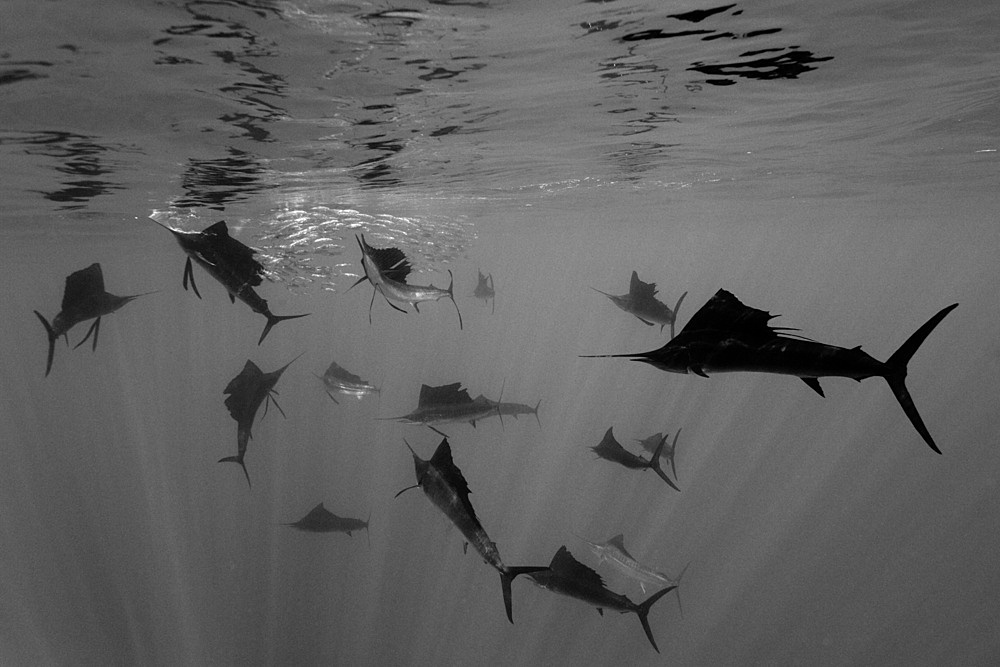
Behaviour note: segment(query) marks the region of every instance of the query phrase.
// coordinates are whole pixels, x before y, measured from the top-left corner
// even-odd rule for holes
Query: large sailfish
[[[452,300],[459,318],[460,330],[463,326],[462,317],[454,297],[454,279],[450,270],[451,281],[447,289],[437,288],[432,285],[424,286],[410,284],[406,281],[413,267],[400,249],[394,247],[382,248],[375,248],[367,244],[363,234],[355,237],[362,252],[362,266],[366,275],[354,282],[353,287],[368,279],[374,289],[369,310],[369,319],[371,323],[371,310],[375,297],[375,293],[381,293],[391,307],[402,312],[407,312],[400,306],[409,304],[419,313],[419,303],[446,298]]]
[[[448,440],[444,437],[430,460],[422,460],[406,442],[414,461],[417,484],[397,492],[396,497],[411,488],[421,488],[436,507],[447,516],[488,565],[496,569],[500,574],[505,608],[508,619],[512,623],[512,600],[511,583],[519,575],[548,569],[544,566],[506,566],[502,561],[496,544],[490,540],[479,520],[469,499],[470,489],[461,471],[454,462]]]
[[[253,289],[261,285],[264,274],[264,266],[254,257],[256,251],[230,236],[225,221],[220,221],[199,232],[187,232],[174,229],[154,219],[155,222],[172,233],[182,249],[188,256],[185,265],[182,284],[186,291],[189,282],[194,293],[201,298],[195,282],[192,260],[203,268],[227,290],[230,300],[234,303],[237,298],[246,304],[254,312],[265,316],[266,323],[258,341],[259,346],[275,324],[287,320],[304,317],[308,314],[279,316],[272,313],[266,300]]]
[[[242,371],[228,383],[223,393],[228,395],[224,403],[237,424],[237,455],[222,458],[218,462],[231,462],[240,464],[250,487],[250,479],[244,460],[249,441],[252,437],[252,425],[261,404],[265,404],[265,416],[268,403],[273,401],[280,413],[285,416],[281,406],[277,403],[275,386],[283,373],[294,360],[273,372],[265,373],[255,364],[248,359]]]
[[[833,376],[851,378],[858,381],[872,377],[884,378],[915,429],[933,451],[941,453],[920,416],[905,384],[908,362],[925,339],[958,304],[952,304],[940,310],[919,328],[884,362],[871,357],[858,346],[850,349],[817,342],[783,333],[792,330],[786,327],[773,327],[768,323],[776,316],[762,310],[746,306],[730,292],[720,289],[691,319],[678,335],[662,347],[648,352],[605,355],[583,355],[590,357],[624,357],[649,364],[664,371],[708,377],[713,373],[747,371],[798,376],[814,391],[823,396],[818,378]]]
[[[105,289],[102,270],[100,263],[94,263],[87,267],[74,272],[66,278],[60,312],[54,317],[51,323],[37,311],[33,311],[45,328],[48,339],[48,350],[45,376],[50,373],[53,362],[55,343],[60,336],[64,336],[68,345],[68,331],[77,324],[91,319],[95,320],[81,341],[73,347],[79,347],[93,335],[92,349],[96,350],[101,320],[102,316],[113,313],[142,294],[123,296],[119,296],[108,293]]]

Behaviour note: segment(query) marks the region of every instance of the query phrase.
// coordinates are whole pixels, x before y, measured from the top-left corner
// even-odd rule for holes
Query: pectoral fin
[[[820,385],[818,378],[814,377],[805,377],[801,378],[803,382],[818,394],[822,397],[826,397]]]

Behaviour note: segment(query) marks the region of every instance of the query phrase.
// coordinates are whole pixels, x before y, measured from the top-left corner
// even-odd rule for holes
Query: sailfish
[[[831,376],[852,378],[858,381],[872,377],[883,377],[917,432],[934,452],[941,453],[920,416],[905,384],[908,363],[923,341],[958,304],[949,305],[939,311],[914,332],[886,361],[879,361],[857,347],[843,348],[783,333],[797,330],[784,327],[772,327],[769,323],[776,315],[745,305],[730,292],[720,289],[691,319],[677,336],[660,348],[646,352],[604,355],[582,355],[588,357],[623,357],[642,362],[668,372],[708,377],[713,373],[747,371],[797,376],[817,394],[824,396],[818,378]]]
[[[74,272],[66,278],[64,292],[60,311],[53,319],[51,325],[39,311],[33,311],[45,328],[48,338],[48,350],[45,376],[50,373],[53,362],[55,343],[60,336],[65,337],[68,346],[68,331],[77,324],[94,318],[94,321],[81,341],[75,345],[74,349],[79,347],[93,335],[92,350],[96,350],[101,319],[102,316],[112,314],[129,302],[148,293],[124,296],[118,296],[108,293],[105,289],[102,269],[100,263],[94,263],[87,267]]]
[[[671,328],[671,339],[674,335],[674,326],[678,310],[688,292],[682,294],[672,310],[655,297],[657,291],[655,283],[645,283],[639,279],[637,272],[632,270],[629,292],[623,295],[614,295],[592,288],[596,291],[606,296],[623,311],[630,313],[647,325],[660,324],[661,332],[664,326],[669,324]]]
[[[612,591],[605,587],[603,580],[597,572],[575,559],[565,546],[561,546],[554,556],[548,568],[528,575],[538,585],[547,590],[584,601],[596,607],[601,616],[605,608],[624,613],[632,612],[638,616],[646,635],[654,650],[659,651],[648,622],[648,615],[653,604],[676,587],[672,585],[655,593],[642,603],[635,603],[626,596]]]
[[[455,306],[461,330],[463,326],[461,314],[454,298],[454,281],[452,271],[447,270],[452,279],[447,289],[430,286],[411,285],[405,281],[413,268],[402,251],[396,247],[382,248],[375,248],[367,244],[363,234],[356,237],[362,252],[362,264],[365,274],[354,283],[351,288],[367,280],[371,283],[374,289],[369,309],[369,320],[371,324],[371,311],[376,293],[381,293],[391,307],[402,312],[408,312],[397,304],[412,305],[415,311],[419,312],[419,303],[449,298]]]
[[[324,503],[320,502],[301,519],[295,522],[283,524],[303,531],[320,533],[339,532],[352,536],[352,532],[364,529],[368,535],[370,519],[363,521],[356,518],[338,516],[325,508]]]
[[[417,484],[403,489],[395,497],[412,488],[421,488],[434,505],[452,521],[466,539],[480,555],[484,562],[497,570],[500,574],[505,608],[508,619],[512,624],[512,600],[511,583],[517,576],[545,570],[546,566],[505,566],[495,543],[491,541],[479,520],[469,499],[470,489],[461,471],[454,462],[448,441],[445,437],[440,443],[430,460],[422,460],[406,442],[414,461]]]
[[[258,341],[259,346],[273,326],[282,321],[304,317],[309,314],[279,316],[272,313],[267,302],[254,289],[262,284],[265,267],[254,257],[256,251],[230,236],[225,221],[220,221],[199,232],[186,232],[174,229],[152,218],[154,222],[172,233],[183,251],[188,255],[185,265],[182,282],[184,289],[188,290],[188,282],[200,300],[201,296],[195,282],[192,260],[202,267],[226,289],[232,304],[238,298],[254,312],[265,316],[266,323]]]
[[[676,484],[668,477],[662,468],[660,458],[668,438],[665,434],[659,444],[648,461],[639,456],[628,451],[616,440],[613,434],[613,427],[609,427],[599,444],[591,448],[599,458],[614,462],[627,468],[641,470],[652,469],[670,486],[676,490],[680,491]],[[674,445],[675,447],[680,430],[674,436]]]
[[[499,409],[501,404],[490,400],[481,395],[473,399],[459,382],[437,386],[421,385],[417,408],[408,414],[395,417],[380,418],[410,424],[423,424],[432,428],[436,425],[455,423],[470,423],[474,428],[477,421],[492,416],[503,416]]]
[[[491,301],[491,314],[495,312],[495,291],[493,278],[491,274],[484,276],[481,271],[477,269],[478,275],[478,279],[477,284],[471,296],[481,299],[485,302],[488,300]]]
[[[229,382],[223,392],[228,395],[224,403],[237,424],[237,455],[222,458],[218,462],[229,462],[238,463],[242,468],[250,487],[251,483],[244,459],[249,441],[252,437],[252,425],[261,404],[265,404],[265,417],[268,405],[272,400],[283,417],[286,416],[276,399],[277,392],[274,388],[283,373],[294,360],[273,372],[265,373],[249,359],[240,373]]]

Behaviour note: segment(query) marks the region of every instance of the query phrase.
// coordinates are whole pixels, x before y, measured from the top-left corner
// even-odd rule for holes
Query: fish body
[[[423,460],[410,448],[414,461],[417,484],[431,501],[460,531],[468,544],[472,546],[486,563],[498,571],[501,577],[502,589],[507,617],[512,623],[511,583],[516,576],[544,570],[544,566],[540,567],[524,566],[512,567],[504,565],[496,545],[489,537],[481,524],[469,499],[470,491],[467,483],[459,468],[455,465],[448,440],[444,437],[430,460]]]
[[[624,595],[611,591],[605,587],[603,580],[597,572],[575,559],[565,546],[561,546],[546,570],[527,574],[535,583],[546,590],[581,600],[595,607],[602,613],[605,608],[623,613],[634,613],[638,615],[644,631],[653,648],[659,652],[648,622],[648,614],[653,604],[673,589],[674,585],[667,587],[649,597],[644,603],[637,604]]]
[[[268,402],[273,402],[284,417],[283,411],[275,398],[277,394],[275,387],[282,374],[294,360],[273,372],[265,373],[251,361],[247,361],[242,371],[228,383],[223,393],[227,395],[225,404],[231,416],[237,423],[237,455],[223,458],[218,461],[238,463],[243,468],[249,487],[250,479],[244,460],[249,441],[252,437],[252,425],[261,404],[265,404],[265,415]]]
[[[539,426],[541,426],[538,414],[541,398],[534,407],[524,404],[510,402],[490,401],[496,413],[502,416],[512,416],[516,419],[520,415],[530,414],[535,416]]]
[[[45,376],[50,373],[54,356],[55,341],[62,336],[68,344],[68,331],[76,325],[91,319],[95,320],[84,337],[75,347],[79,347],[93,335],[92,350],[96,350],[102,316],[112,314],[129,302],[145,294],[119,296],[108,293],[105,289],[102,269],[100,263],[94,263],[87,267],[74,272],[66,278],[64,292],[60,312],[55,316],[50,324],[43,315],[37,311],[33,311],[45,328],[48,339],[48,350]]]
[[[495,292],[492,274],[484,276],[481,271],[477,269],[478,275],[477,285],[472,294],[473,297],[480,299],[484,301],[491,300],[491,313],[495,312]]]
[[[379,393],[380,389],[340,366],[336,362],[332,362],[322,376],[316,376],[325,386],[328,395],[335,403],[339,403],[331,392],[335,392],[344,395],[360,399],[373,393]]]
[[[454,298],[454,280],[450,270],[451,282],[446,290],[432,286],[411,285],[405,281],[413,268],[402,251],[397,248],[374,248],[367,243],[363,235],[355,236],[362,251],[362,266],[366,275],[357,281],[352,287],[367,279],[374,286],[373,299],[375,293],[381,293],[391,307],[406,313],[402,306],[411,305],[418,313],[420,303],[448,298],[454,303],[462,329],[462,317]],[[371,322],[371,304],[369,318]]]
[[[905,413],[918,433],[933,451],[941,453],[923,422],[905,385],[908,362],[927,336],[959,304],[953,304],[942,309],[916,330],[886,362],[879,361],[857,347],[849,349],[782,334],[787,328],[770,326],[769,321],[776,316],[765,311],[745,306],[730,292],[720,289],[691,319],[678,335],[661,348],[641,353],[586,356],[626,357],[672,373],[691,373],[707,377],[714,373],[748,371],[797,376],[822,397],[819,377],[843,377],[861,380],[873,377],[884,378]]]
[[[614,295],[592,288],[608,297],[620,309],[633,315],[641,321],[650,326],[660,323],[661,333],[665,325],[671,325],[671,339],[674,335],[674,326],[678,310],[687,293],[682,294],[672,309],[655,297],[657,291],[655,283],[646,283],[640,280],[636,271],[632,271],[629,293],[622,295]]]
[[[403,416],[387,418],[405,423],[431,426],[455,423],[469,423],[475,427],[476,421],[499,414],[495,403],[481,395],[474,399],[470,397],[466,389],[459,382],[437,386],[422,385],[416,410]]]
[[[613,434],[613,427],[609,427],[601,441],[591,448],[598,457],[618,464],[626,468],[638,470],[652,469],[669,485],[676,490],[681,491],[662,469],[660,458],[662,450],[666,445],[667,439],[665,435],[649,460],[643,458],[626,450],[616,439]]]
[[[284,524],[303,531],[321,533],[340,532],[352,537],[352,532],[364,529],[367,533],[369,526],[369,521],[365,521],[355,518],[341,517],[327,510],[322,502],[321,502],[306,514],[303,518],[296,522]]]
[[[192,260],[219,282],[227,291],[232,302],[238,299],[247,305],[253,312],[265,316],[267,321],[257,344],[262,342],[274,325],[282,321],[303,317],[308,314],[277,316],[272,313],[267,302],[254,289],[262,284],[265,267],[254,257],[256,251],[230,236],[225,221],[220,221],[201,231],[186,232],[174,229],[153,219],[161,226],[170,231],[187,256],[183,278],[183,286],[186,291],[189,282],[197,297],[202,298],[195,283]]]

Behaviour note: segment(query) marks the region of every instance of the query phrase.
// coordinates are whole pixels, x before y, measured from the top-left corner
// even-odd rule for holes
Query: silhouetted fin
[[[287,320],[295,319],[307,316],[308,314],[303,314],[284,316],[278,316],[268,313],[264,313],[267,319],[266,325],[265,326],[258,341],[259,346],[263,341],[273,326],[278,323]]]
[[[85,335],[72,349],[76,349],[85,343],[93,333],[93,338],[92,351],[96,351],[96,347],[98,339],[101,318],[97,316]]]
[[[422,385],[419,393],[417,410],[432,406],[446,405],[455,405],[468,404],[473,402],[466,389],[462,388],[462,382],[451,383],[451,384],[436,386]]]
[[[905,385],[905,378],[907,374],[907,364],[913,355],[926,338],[936,327],[958,304],[956,303],[944,308],[932,317],[906,340],[903,344],[885,363],[887,370],[885,377],[898,402],[914,427],[931,449],[937,453],[941,453],[923,422]]]
[[[602,578],[596,571],[575,559],[564,545],[559,548],[549,564],[549,568],[560,578],[570,579],[595,588],[604,588],[604,582]]]
[[[529,574],[546,570],[548,566],[515,566],[513,567],[507,567],[500,573],[505,610],[510,623],[513,623],[512,614],[512,594],[511,585],[513,580],[518,576],[522,574]]]
[[[255,257],[256,251],[231,236],[228,231],[228,227],[225,221],[220,221],[201,231],[201,235],[210,241],[214,253],[223,256],[227,267],[242,279],[246,283],[254,287],[261,285],[265,271],[263,265]]]
[[[608,543],[614,546],[622,552],[626,556],[634,560],[636,560],[631,555],[626,549],[624,545],[624,541],[623,534],[618,534],[608,540]]]
[[[657,291],[655,283],[646,283],[640,280],[636,271],[634,269],[631,276],[629,295],[634,298],[647,299],[651,299],[655,297]]]
[[[666,443],[668,435],[664,436],[654,453],[653,453],[649,462],[649,467],[653,469],[667,484],[680,493],[679,488],[666,474],[661,465],[661,454]],[[678,429],[674,437],[674,448],[676,444],[681,429]]]
[[[659,653],[659,650],[654,638],[648,622],[648,615],[652,605],[665,595],[676,588],[676,586],[670,586],[650,596],[646,601],[637,606],[636,612],[639,617],[641,623],[644,631],[649,641],[655,650]]]
[[[182,281],[182,286],[186,291],[188,288],[188,284],[190,281],[191,288],[199,299],[202,298],[195,282],[193,270],[193,265],[192,258],[188,255],[185,265]]]
[[[671,330],[671,338],[674,338],[675,334],[675,323],[680,306],[684,300],[687,295],[687,292],[684,292],[678,299],[672,312],[673,316],[673,320],[670,322]],[[661,333],[663,328],[663,325],[661,325]]]
[[[765,311],[747,306],[731,293],[721,288],[711,299],[696,312],[682,330],[681,334],[700,331],[719,331],[742,340],[755,341],[773,338],[777,331],[769,325],[770,320],[777,317]]]
[[[226,462],[231,462],[238,463],[242,468],[246,478],[248,484],[248,488],[252,488],[252,487],[248,471],[245,465],[243,458],[239,456],[231,456],[222,458],[218,461],[219,463]]]
[[[478,518],[469,498],[470,492],[468,484],[461,471],[454,463],[450,446],[448,439],[444,438],[429,461],[430,465],[440,473],[442,477],[455,492],[469,516],[478,522]]]
[[[819,379],[814,377],[804,377],[800,379],[802,379],[804,383],[822,397],[826,397],[820,385]]]
[[[66,278],[64,293],[61,305],[61,310],[71,310],[82,301],[105,293],[103,274],[99,263],[95,263],[83,269],[74,272]]]
[[[43,325],[46,331],[48,339],[48,348],[45,377],[50,373],[54,357],[54,348],[58,335],[46,319],[37,311],[33,311],[34,313]]]

